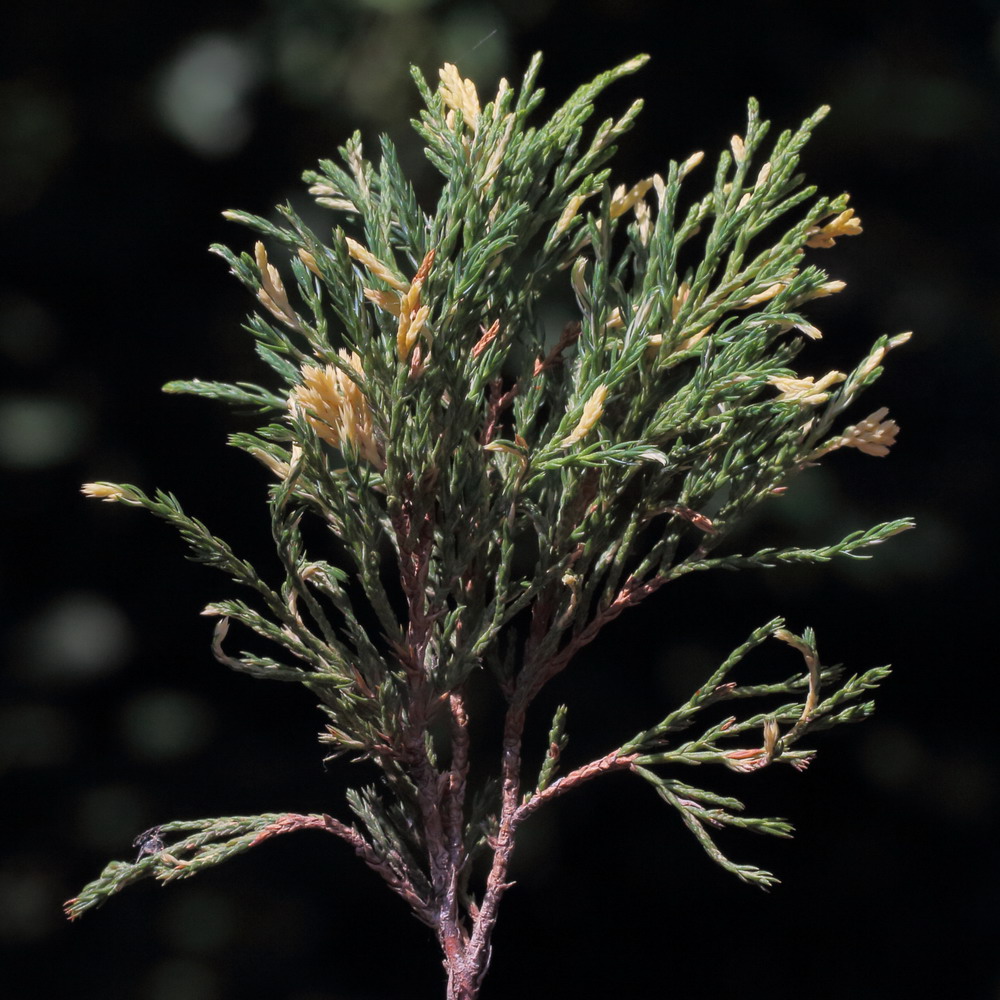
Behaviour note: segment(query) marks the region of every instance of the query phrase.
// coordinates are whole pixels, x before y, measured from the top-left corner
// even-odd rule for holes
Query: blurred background
[[[220,405],[158,392],[169,378],[268,379],[239,324],[253,303],[206,248],[217,240],[248,249],[254,237],[219,215],[233,206],[264,214],[286,198],[321,226],[298,176],[360,128],[372,150],[379,131],[392,134],[422,192],[435,182],[407,123],[418,107],[407,69],[454,62],[489,96],[502,74],[516,83],[533,51],[542,49],[549,110],[578,84],[641,50],[654,61],[601,98],[598,121],[643,95],[648,105],[617,159],[618,180],[630,183],[700,148],[714,156],[742,126],[749,94],[781,130],[828,102],[834,110],[805,151],[804,169],[823,192],[850,191],[866,233],[817,258],[849,288],[812,313],[824,333],[821,368],[849,366],[880,333],[917,332],[857,410],[857,418],[885,404],[903,429],[889,459],[842,452],[808,474],[753,530],[813,545],[905,513],[920,527],[877,550],[877,560],[684,580],[617,623],[546,699],[570,701],[570,763],[601,754],[685,696],[726,653],[775,613],[816,629],[824,659],[853,671],[892,661],[896,668],[871,722],[820,736],[818,758],[805,776],[779,767],[748,777],[697,775],[744,798],[751,813],[788,815],[799,831],[794,843],[723,837],[731,856],[778,872],[784,884],[766,895],[717,869],[645,784],[619,776],[568,797],[526,826],[499,924],[484,1000],[635,995],[840,998],[914,995],[1000,998],[995,912],[998,893],[995,602],[996,517],[982,506],[996,491],[1000,80],[1000,3],[931,4],[747,2],[684,5],[656,0],[288,0],[155,4],[16,1],[6,7],[0,47],[0,461],[3,478],[2,636],[0,938],[5,995],[158,1000],[379,1000],[442,996],[443,978],[431,936],[340,843],[309,833],[279,840],[196,879],[165,889],[145,882],[71,926],[59,907],[112,858],[130,858],[136,833],[166,819],[288,810],[348,814],[341,794],[349,765],[323,767],[315,736],[323,721],[306,693],[233,675],[212,660],[203,604],[231,593],[225,579],[184,561],[179,539],[146,514],[82,500],[79,483],[100,478],[168,488],[240,552],[267,563],[266,474],[224,441],[243,421]]]

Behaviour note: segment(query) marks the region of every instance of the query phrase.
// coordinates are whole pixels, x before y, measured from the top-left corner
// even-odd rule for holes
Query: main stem
[[[515,695],[506,717],[503,742],[501,806],[492,862],[481,907],[469,907],[472,920],[471,935],[465,928],[454,893],[445,900],[438,931],[444,953],[447,972],[447,1000],[477,1000],[491,957],[491,940],[500,902],[506,890],[514,884],[507,879],[517,828],[522,821],[551,799],[602,773],[630,768],[638,754],[622,754],[617,750],[564,776],[526,802],[521,801],[521,750],[525,711],[530,698]],[[464,711],[454,732],[464,731]],[[457,885],[458,869],[451,872],[451,885]]]
[[[471,934],[463,926],[456,899],[446,899],[438,932],[444,953],[448,977],[447,986],[447,1000],[476,1000],[489,964],[491,939],[500,901],[509,884],[506,879],[513,848],[520,792],[521,741],[525,714],[516,695],[507,713],[503,737],[501,806],[492,862],[481,907],[471,910],[472,922]],[[457,884],[458,870],[452,872],[452,882]]]
[[[428,755],[423,736],[433,711],[426,670],[432,628],[443,609],[429,607],[426,583],[434,520],[429,508],[420,514],[410,481],[398,507],[390,512],[400,552],[401,583],[409,608],[406,642],[397,650],[408,680],[410,721],[400,750],[416,787],[428,857],[433,898],[417,914],[434,927],[444,954],[448,1000],[473,1000],[477,998],[490,961],[492,936],[500,901],[511,884],[507,879],[517,824],[547,800],[600,773],[630,766],[636,755],[620,755],[618,750],[563,777],[525,802],[521,802],[521,752],[526,710],[544,685],[565,668],[577,651],[594,639],[603,626],[630,605],[637,603],[667,580],[664,574],[642,583],[630,575],[612,602],[556,655],[545,658],[540,653],[543,637],[552,631],[555,606],[550,592],[542,594],[534,605],[525,651],[525,664],[511,693],[504,727],[501,764],[501,803],[493,859],[481,905],[460,898],[460,880],[468,860],[464,844],[466,783],[469,761],[469,733],[461,687],[447,695],[451,721],[451,765],[440,772]],[[415,539],[411,529],[418,523]]]
[[[615,751],[568,774],[523,802],[521,794],[521,753],[526,710],[545,683],[566,667],[573,655],[595,637],[600,628],[629,605],[640,601],[664,581],[658,577],[642,585],[630,577],[609,607],[558,654],[545,661],[534,659],[540,636],[551,624],[552,609],[545,599],[535,606],[526,655],[527,665],[512,693],[505,719],[501,764],[501,803],[492,864],[480,908],[466,902],[471,925],[459,905],[457,886],[466,859],[462,845],[465,781],[468,763],[468,723],[460,691],[451,695],[452,731],[452,764],[443,789],[437,781],[432,788],[427,785],[435,768],[424,774],[425,802],[433,792],[444,816],[443,821],[425,814],[424,820],[436,896],[440,904],[435,922],[447,972],[447,1000],[476,1000],[491,958],[491,940],[501,898],[512,884],[507,879],[517,825],[548,800],[601,773],[631,767],[636,755]],[[446,875],[434,861],[447,856]]]

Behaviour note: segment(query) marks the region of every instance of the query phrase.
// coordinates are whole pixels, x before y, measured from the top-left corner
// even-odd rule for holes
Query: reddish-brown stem
[[[469,765],[469,743],[468,718],[465,708],[463,691],[459,689],[450,694],[449,699],[452,721],[452,757],[449,771],[446,804],[445,829],[447,834],[454,881],[464,864],[463,839],[463,811]]]
[[[426,580],[432,536],[430,515],[425,515],[416,539],[412,535],[414,508],[412,498],[404,498],[401,507],[391,515],[399,545],[401,583],[409,609],[406,641],[397,650],[409,682],[408,718],[400,755],[417,789],[434,900],[411,902],[419,916],[435,928],[444,953],[449,1000],[476,1000],[489,963],[491,939],[501,898],[509,887],[508,874],[517,825],[547,802],[602,773],[630,768],[636,755],[613,752],[564,776],[526,802],[521,801],[521,749],[526,710],[546,682],[566,667],[577,651],[594,640],[602,628],[629,606],[638,603],[666,581],[660,576],[644,583],[629,577],[613,600],[597,617],[543,664],[534,661],[555,613],[551,593],[538,596],[525,649],[525,668],[512,693],[505,722],[501,766],[501,801],[492,863],[479,909],[459,901],[459,888],[466,859],[464,848],[464,807],[468,766],[468,722],[461,690],[449,692],[447,702],[451,718],[451,763],[444,773],[431,764],[423,739],[434,706],[428,703],[429,692],[426,657],[436,614],[428,607]],[[501,395],[496,385],[484,436],[488,439],[495,431],[496,420],[513,393]],[[376,865],[385,878],[388,864],[375,856]],[[351,830],[373,854],[364,839]]]
[[[562,363],[562,352],[579,338],[582,328],[580,322],[574,320],[565,326],[557,343],[543,360],[536,359],[532,376],[537,376],[542,372],[550,369]]]
[[[449,1000],[475,1000],[488,966],[490,954],[490,941],[500,901],[505,891],[511,884],[506,879],[514,843],[514,826],[520,791],[521,744],[526,704],[515,696],[507,712],[503,739],[501,805],[498,829],[495,840],[494,856],[483,899],[465,954],[459,992],[449,993]]]
[[[468,719],[461,690],[455,690],[449,697],[452,725],[452,761],[446,776],[447,784],[443,798],[443,834],[446,840],[448,877],[440,908],[438,933],[444,950],[449,976],[449,993],[464,986],[461,981],[461,972],[464,968],[468,942],[468,934],[459,910],[458,889],[460,876],[465,863],[463,835],[464,831],[464,805],[469,759]]]
[[[459,911],[458,886],[463,865],[464,801],[468,764],[468,724],[461,691],[451,692],[447,700],[452,720],[452,759],[448,771],[441,773],[431,762],[424,739],[428,726],[442,699],[435,697],[429,681],[427,655],[439,610],[429,606],[426,584],[433,538],[434,520],[430,512],[419,515],[411,492],[391,515],[398,543],[401,586],[407,601],[408,615],[406,642],[396,649],[408,680],[407,726],[401,740],[401,759],[416,789],[432,886],[431,921],[444,953],[449,980],[449,996],[473,998],[465,972],[469,936]],[[415,518],[422,517],[416,539],[412,535]]]
[[[316,815],[306,815],[287,813],[261,830],[253,841],[252,847],[271,837],[305,829],[322,829],[346,841],[366,864],[383,878],[392,890],[402,897],[411,907],[422,922],[431,926],[435,925],[435,914],[432,907],[417,892],[408,878],[393,867],[372,848],[359,831],[326,814]]]
[[[488,405],[487,417],[482,434],[481,443],[485,446],[493,440],[502,411],[511,403],[519,391],[519,387],[516,383],[506,392],[501,392],[502,386],[502,380],[498,378],[491,384]]]
[[[616,750],[599,759],[580,767],[558,779],[542,791],[537,793],[517,808],[513,822],[515,828],[547,802],[558,797],[601,774],[630,769],[639,753],[623,754]]]
[[[533,700],[545,684],[565,668],[580,649],[592,642],[606,625],[617,617],[628,607],[635,605],[657,590],[667,580],[666,576],[659,575],[644,583],[629,576],[611,603],[596,615],[593,621],[569,640],[566,646],[537,669],[531,671],[530,679],[518,692],[523,694],[526,704]]]
[[[434,706],[430,705],[425,661],[435,615],[427,606],[426,581],[430,563],[429,555],[433,542],[433,519],[429,512],[422,516],[417,538],[412,540],[415,507],[411,481],[399,507],[390,514],[399,547],[400,583],[407,601],[408,619],[405,645],[396,651],[407,676],[409,689],[407,726],[401,740],[401,757],[416,787],[423,825],[432,885],[438,901],[442,900],[450,882],[450,866],[441,812],[442,792],[439,773],[428,758],[424,736]]]
[[[505,891],[513,884],[506,880],[514,844],[514,836],[518,825],[549,801],[600,775],[631,768],[638,754],[624,754],[614,751],[567,774],[528,801],[520,804],[520,747],[524,716],[509,712],[504,745],[504,779],[500,822],[495,844],[494,857],[481,909],[476,916],[473,932],[458,963],[446,962],[449,970],[449,1000],[475,1000],[488,967],[490,956],[490,942],[500,901]]]
[[[637,755],[612,753],[566,775],[524,804],[521,800],[520,781],[522,736],[527,709],[545,683],[567,666],[575,653],[594,639],[602,628],[629,606],[637,603],[660,587],[666,578],[656,577],[644,584],[630,577],[609,606],[558,653],[537,670],[528,669],[513,693],[505,721],[501,770],[501,805],[492,864],[481,906],[474,920],[473,930],[459,956],[447,956],[449,1000],[475,1000],[489,964],[491,938],[501,898],[511,884],[507,879],[517,826],[546,802],[603,773],[630,768]],[[553,611],[543,595],[536,604],[527,645],[534,649],[539,643]]]

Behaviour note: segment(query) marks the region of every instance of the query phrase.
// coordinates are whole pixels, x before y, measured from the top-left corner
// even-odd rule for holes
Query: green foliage
[[[263,306],[247,325],[273,374],[268,388],[190,380],[165,386],[254,409],[274,422],[230,439],[271,471],[270,523],[285,577],[272,585],[164,492],[150,497],[132,485],[88,484],[87,493],[152,511],[178,528],[195,559],[220,569],[243,587],[245,597],[215,602],[204,613],[220,617],[213,646],[217,659],[253,676],[301,683],[317,696],[329,721],[321,741],[373,769],[377,784],[347,793],[362,830],[322,817],[299,817],[286,828],[320,827],[347,840],[436,931],[446,952],[452,997],[476,995],[517,826],[550,799],[609,769],[634,771],[674,808],[713,858],[740,877],[767,887],[775,877],[722,856],[707,828],[733,826],[786,837],[787,822],[743,817],[741,802],[678,781],[677,766],[716,763],[741,772],[785,761],[802,768],[812,753],[792,746],[816,730],[867,716],[866,695],[887,673],[877,668],[839,685],[839,670],[822,668],[811,632],[795,637],[776,620],[756,631],[685,704],[599,760],[557,776],[567,738],[565,706],[555,716],[537,782],[522,787],[521,749],[525,713],[538,692],[619,613],[685,573],[717,568],[742,569],[854,556],[912,525],[898,519],[819,547],[732,552],[728,539],[750,510],[785,489],[799,472],[841,447],[885,455],[897,431],[881,410],[852,428],[832,430],[842,411],[879,376],[884,355],[908,337],[881,338],[852,372],[803,377],[793,366],[804,343],[821,335],[802,313],[810,301],[843,288],[806,256],[861,230],[845,195],[825,198],[801,181],[799,155],[826,108],[765,146],[768,126],[750,101],[746,134],[734,137],[699,195],[686,196],[702,154],[671,163],[664,174],[612,189],[608,162],[642,106],[586,132],[596,94],[646,61],[639,56],[580,88],[546,123],[530,124],[539,102],[536,56],[518,92],[502,80],[495,99],[482,108],[474,87],[447,66],[436,90],[414,73],[426,106],[414,126],[442,180],[437,205],[426,214],[386,137],[378,164],[365,159],[359,135],[304,178],[339,223],[328,236],[318,235],[286,204],[280,225],[240,211],[225,213],[288,253],[276,268],[259,242],[253,255],[214,247]],[[69,906],[74,917],[138,877],[181,878],[258,843],[277,817],[166,824],[161,831],[202,830],[131,865],[116,861]],[[508,709],[499,772],[486,788],[470,794],[465,686],[472,673],[490,672]],[[748,684],[727,679],[746,654],[775,635],[801,652],[807,668],[780,683]],[[753,697],[786,702],[743,718],[709,722],[699,738],[677,739],[709,704]],[[574,294],[579,316],[560,333],[543,330],[538,305],[553,286]],[[284,659],[223,651],[231,620],[271,642]],[[317,554],[307,550],[302,526],[311,521],[327,527],[340,542]],[[490,854],[487,883],[472,887],[472,860]]]

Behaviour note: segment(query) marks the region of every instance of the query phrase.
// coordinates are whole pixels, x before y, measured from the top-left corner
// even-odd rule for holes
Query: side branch
[[[140,854],[135,862],[111,861],[99,877],[84,887],[78,896],[66,902],[64,909],[70,920],[76,919],[88,910],[98,907],[130,884],[151,877],[163,882],[186,878],[246,851],[275,836],[305,829],[319,829],[335,835],[348,843],[367,865],[380,874],[390,887],[408,903],[423,922],[432,924],[433,916],[428,905],[405,877],[401,877],[386,860],[379,855],[358,831],[325,814],[299,814],[286,813],[171,822],[148,830],[135,841]],[[165,843],[165,836],[173,833],[186,834],[179,840]]]
[[[638,757],[638,753],[622,754],[619,748],[602,758],[584,765],[556,780],[542,791],[537,793],[518,807],[514,814],[512,825],[515,828],[548,801],[560,796],[599,775],[621,770],[631,770],[633,764]]]
[[[537,670],[532,671],[523,687],[519,687],[517,695],[525,709],[544,686],[550,680],[564,669],[580,649],[594,641],[602,629],[621,614],[627,608],[637,604],[660,588],[670,578],[666,573],[655,576],[644,583],[631,576],[624,583],[618,593],[608,606],[599,611],[593,621],[570,639],[567,645]]]
[[[375,851],[358,830],[326,814],[306,814],[283,814],[261,830],[249,845],[253,847],[271,837],[304,829],[320,829],[332,834],[347,842],[364,862],[384,879],[391,889],[399,895],[411,906],[422,921],[431,925],[433,917],[432,908],[417,893],[408,879],[402,877]]]
[[[508,708],[505,722],[501,768],[501,807],[494,847],[494,855],[482,902],[467,949],[471,965],[479,967],[468,970],[476,983],[480,982],[488,967],[489,945],[501,897],[510,885],[506,879],[514,843],[514,818],[517,812],[520,793],[521,744],[525,718],[524,705],[515,699]]]
[[[424,923],[432,927],[436,925],[436,911],[416,890],[409,879],[401,874],[374,850],[358,830],[343,823],[324,813],[320,818],[321,823],[308,825],[323,829],[344,840],[352,846],[355,852],[371,869],[379,874],[391,889],[409,904],[418,918]],[[314,820],[314,817],[294,817],[290,815],[281,818]],[[289,832],[285,830],[276,830],[275,833]]]
[[[566,647],[518,686],[508,708],[503,738],[501,805],[498,828],[494,843],[494,856],[483,899],[467,949],[477,982],[485,973],[488,962],[488,948],[500,900],[510,883],[506,881],[517,825],[546,801],[561,794],[601,773],[631,767],[636,755],[621,755],[616,751],[563,777],[527,802],[520,802],[521,774],[521,748],[526,711],[533,698],[549,679],[564,669],[576,651],[593,640],[603,626],[615,618],[627,607],[638,602],[659,588],[667,578],[658,576],[644,583],[630,577],[609,606],[585,629],[572,639]]]

